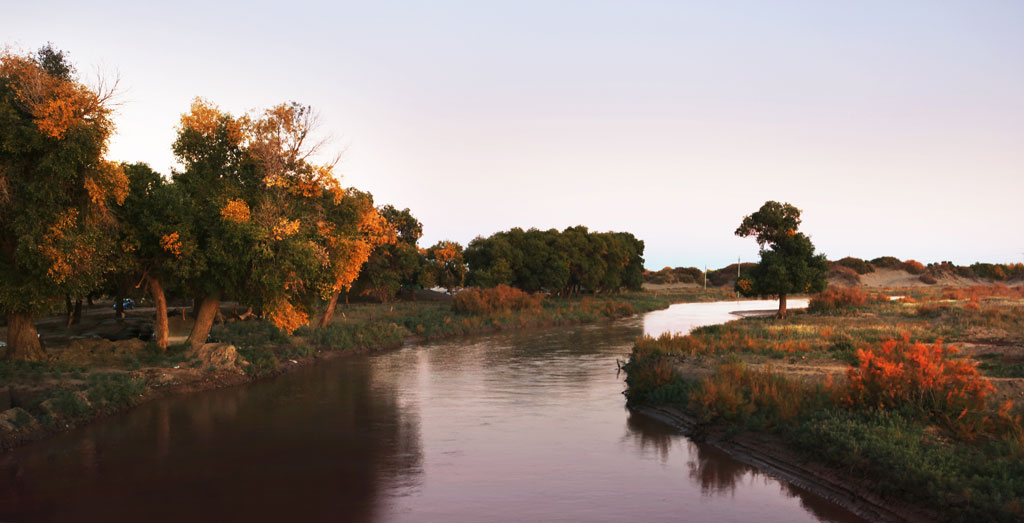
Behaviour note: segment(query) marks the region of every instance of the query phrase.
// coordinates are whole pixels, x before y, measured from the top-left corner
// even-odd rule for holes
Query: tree
[[[769,200],[756,212],[745,217],[735,232],[740,237],[754,236],[760,248],[760,262],[749,270],[745,276],[737,281],[736,290],[747,296],[779,296],[778,318],[785,318],[787,314],[786,303],[787,295],[797,293],[811,293],[823,291],[827,285],[828,264],[824,254],[817,254],[809,237],[796,231],[801,222],[799,209],[787,203],[782,204]]]
[[[317,241],[324,253],[322,279],[318,286],[321,297],[326,301],[326,305],[317,324],[320,328],[330,324],[341,293],[350,289],[375,248],[382,245],[391,245],[395,243],[395,230],[374,207],[371,195],[349,188],[341,199],[325,194],[320,208],[321,214],[317,224]]]
[[[395,232],[395,241],[382,243],[374,249],[360,272],[358,280],[354,285],[361,294],[372,297],[381,302],[390,301],[402,287],[414,287],[422,282],[426,258],[417,245],[418,241],[422,234],[422,224],[413,216],[408,208],[401,210],[386,204],[379,209],[380,214]]]
[[[129,188],[120,166],[105,159],[107,143],[114,130],[109,103],[110,93],[80,84],[64,53],[47,46],[34,56],[0,52],[0,311],[8,320],[8,342],[5,358],[40,361],[46,358],[35,329],[33,316],[49,307],[58,296],[84,296],[98,284],[113,246],[111,203],[123,201]]]
[[[169,336],[165,290],[168,283],[188,280],[202,267],[203,257],[198,250],[180,187],[172,183],[143,163],[122,165],[128,178],[130,191],[123,204],[114,208],[120,232],[119,242],[120,248],[115,259],[113,277],[118,287],[145,284],[155,304],[154,340],[161,349],[167,349]],[[123,290],[115,293],[118,300],[125,294]]]
[[[192,221],[195,246],[206,262],[190,278],[183,282],[185,288],[199,303],[195,323],[187,341],[195,348],[205,343],[217,314],[222,296],[226,294],[243,294],[256,247],[257,225],[251,221],[251,211],[264,185],[254,163],[247,158],[245,148],[249,132],[249,121],[245,118],[236,118],[204,100],[197,98],[181,119],[172,151],[185,170],[171,174],[173,182],[183,193],[185,211]]]
[[[440,241],[426,251],[426,257],[431,266],[435,276],[434,280],[436,284],[446,289],[450,295],[455,290],[463,287],[468,269],[463,258],[463,248],[459,243],[450,241]]]

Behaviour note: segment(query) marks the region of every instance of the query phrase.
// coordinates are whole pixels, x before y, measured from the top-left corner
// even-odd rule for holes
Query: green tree
[[[779,296],[778,318],[785,318],[787,314],[786,301],[789,294],[822,292],[827,285],[828,263],[824,254],[815,254],[815,248],[807,236],[797,231],[801,221],[799,209],[787,203],[768,201],[756,212],[745,217],[735,232],[740,237],[754,236],[760,248],[760,262],[749,270],[745,276],[737,281],[736,290],[747,296]]]
[[[380,214],[396,233],[395,241],[381,244],[373,250],[353,287],[361,294],[372,297],[381,302],[387,302],[394,298],[400,289],[418,286],[424,281],[424,271],[426,267],[425,255],[417,245],[422,233],[422,224],[413,216],[408,208],[399,210],[389,204],[379,208]]]
[[[434,282],[441,287],[445,288],[450,294],[455,290],[463,287],[468,270],[463,257],[463,248],[459,243],[450,241],[441,241],[427,249],[426,256],[434,274]]]
[[[154,340],[161,349],[168,348],[168,333],[166,285],[188,280],[202,268],[204,259],[197,246],[182,192],[179,187],[143,163],[122,165],[128,178],[130,191],[123,204],[114,208],[120,233],[120,248],[115,258],[113,277],[119,287],[129,282],[145,283],[155,305]],[[125,294],[122,290],[116,293],[118,299]]]
[[[49,308],[59,296],[83,296],[99,284],[113,246],[111,203],[123,201],[129,187],[120,166],[104,159],[108,141],[114,130],[108,105],[109,93],[98,92],[79,82],[64,53],[47,46],[34,56],[0,52],[0,312],[7,316],[8,330],[6,358],[38,361],[46,358],[34,326],[33,316]]]

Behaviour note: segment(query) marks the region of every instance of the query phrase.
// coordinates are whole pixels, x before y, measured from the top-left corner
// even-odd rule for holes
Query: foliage
[[[821,386],[810,386],[798,381],[789,380],[768,370],[758,371],[748,369],[742,361],[730,361],[720,366],[711,377],[703,379],[690,396],[688,405],[691,410],[697,412],[702,423],[709,423],[715,421],[744,419],[748,424],[752,422],[763,428],[779,422],[789,421],[827,404],[828,399]]]
[[[440,241],[426,251],[426,258],[433,275],[433,279],[435,284],[444,288],[451,294],[455,289],[461,288],[464,284],[468,270],[463,257],[463,247],[456,242],[446,241]]]
[[[817,313],[829,313],[861,307],[877,302],[884,302],[889,300],[885,295],[870,295],[860,288],[854,287],[831,287],[811,298],[808,307],[808,312]]]
[[[391,301],[400,289],[416,287],[429,282],[426,259],[416,244],[422,234],[422,225],[411,213],[409,209],[398,210],[389,204],[378,209],[380,214],[395,234],[392,241],[382,242],[372,250],[353,287],[358,294],[369,296],[381,302]]]
[[[0,313],[37,313],[47,308],[55,297],[66,294],[80,296],[96,286],[106,267],[106,258],[114,247],[109,230],[113,222],[109,211],[111,204],[122,202],[127,193],[127,179],[119,166],[105,159],[107,143],[114,130],[107,93],[96,92],[78,81],[64,53],[47,46],[35,56],[15,54],[5,50],[0,55]],[[42,352],[39,346],[19,347],[23,337],[13,337],[8,347],[7,357],[40,359]]]
[[[874,267],[879,268],[884,268],[897,269],[902,268],[903,262],[898,258],[890,256],[883,256],[870,260],[870,264]]]
[[[452,310],[459,313],[470,314],[484,314],[502,311],[539,309],[544,296],[537,294],[531,294],[506,285],[499,285],[495,287],[484,289],[474,288],[466,290],[456,295],[452,302]]]
[[[852,269],[858,274],[865,274],[874,272],[874,267],[869,263],[862,259],[853,257],[846,257],[833,262],[833,264]]]
[[[747,296],[757,296],[776,295],[780,297],[779,317],[785,317],[785,298],[787,294],[821,292],[826,286],[827,262],[823,254],[815,254],[813,245],[807,236],[796,231],[801,222],[800,210],[789,204],[768,201],[759,210],[743,219],[735,234],[742,237],[754,236],[760,248],[761,261],[736,283],[736,290]]]
[[[468,284],[482,287],[491,287],[504,284],[529,292],[546,292],[563,297],[576,295],[582,292],[618,292],[624,289],[639,290],[643,282],[643,243],[631,234],[618,232],[595,233],[582,226],[568,228],[563,231],[514,228],[508,231],[498,232],[487,238],[479,237],[471,241],[464,254],[469,265]]]
[[[906,260],[902,266],[903,270],[911,274],[917,275],[924,274],[928,269],[921,263],[914,260]]]
[[[928,418],[932,418],[966,438],[973,438],[977,433],[991,431],[987,400],[994,390],[990,382],[978,372],[975,364],[967,360],[951,358],[959,352],[955,347],[945,346],[939,341],[931,345],[909,342],[908,337],[901,340],[888,340],[876,349],[861,349],[856,352],[859,364],[848,371],[849,382],[842,401],[847,405],[874,408],[911,408]],[[1004,407],[1007,414],[1010,406]]]
[[[145,382],[141,379],[125,373],[94,373],[89,375],[87,392],[89,400],[97,409],[111,411],[137,404],[146,390]]]

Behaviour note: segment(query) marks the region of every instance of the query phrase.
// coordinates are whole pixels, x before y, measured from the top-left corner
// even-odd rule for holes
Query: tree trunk
[[[125,317],[124,308],[124,298],[119,294],[114,296],[115,301],[114,305],[115,313],[115,317],[120,319]]]
[[[7,313],[7,347],[3,358],[24,361],[45,361],[47,358],[41,344],[34,324],[33,317],[29,312]]]
[[[340,290],[333,292],[325,310],[324,311],[316,328],[322,328],[329,325],[333,317],[340,294]]]
[[[91,308],[92,307],[94,306],[94,302],[93,293],[89,293],[86,297],[87,301],[87,306]]]
[[[65,301],[66,313],[65,324],[66,328],[70,327],[72,323],[73,310],[73,306],[69,295],[65,295]]]
[[[161,350],[165,350],[168,346],[168,341],[169,331],[166,299],[164,291],[160,282],[157,278],[150,276],[148,279],[149,288],[153,298],[155,306],[154,339],[157,345]]]
[[[777,314],[777,318],[781,319],[785,319],[787,315],[787,299],[786,294],[779,294],[779,308]]]
[[[197,310],[195,323],[188,339],[188,342],[192,348],[198,348],[206,342],[215,319],[219,310],[220,292],[217,292],[202,299]]]
[[[81,320],[82,308],[82,299],[78,298],[75,302],[70,322],[72,324],[79,324]]]

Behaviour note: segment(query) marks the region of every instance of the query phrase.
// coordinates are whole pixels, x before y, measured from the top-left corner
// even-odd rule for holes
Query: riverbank
[[[321,329],[300,328],[292,337],[259,320],[219,324],[212,332],[210,342],[199,351],[191,351],[184,344],[173,345],[165,351],[137,339],[118,341],[67,338],[65,343],[47,348],[51,361],[40,363],[0,361],[0,452],[131,409],[156,398],[246,384],[326,359],[394,348],[423,341],[509,330],[604,321],[669,307],[673,303],[708,301],[724,298],[727,293],[698,290],[655,291],[564,300],[544,300],[540,309],[463,315],[452,311],[449,303],[424,301],[383,304],[355,304],[340,309],[331,325]],[[49,318],[41,322],[53,324],[60,320]]]
[[[701,424],[697,418],[683,410],[665,405],[631,405],[631,409],[671,426],[691,439],[712,445],[735,459],[810,492],[840,506],[869,521],[878,522],[925,522],[938,520],[938,514],[913,505],[899,503],[881,498],[870,489],[870,484],[842,475],[835,470],[807,460],[787,448],[782,440],[770,437],[766,438],[764,433],[750,432],[735,433],[723,427],[711,430]]]
[[[706,440],[743,460],[762,467],[830,498],[872,520],[895,519],[1017,521],[1024,515],[1024,434],[1020,401],[1024,391],[1024,297],[1023,289],[996,286],[965,289],[893,289],[888,294],[906,296],[896,301],[855,290],[838,290],[812,302],[809,313],[794,314],[786,320],[752,317],[696,329],[689,335],[639,340],[627,365],[630,407],[654,414],[695,438]]]

